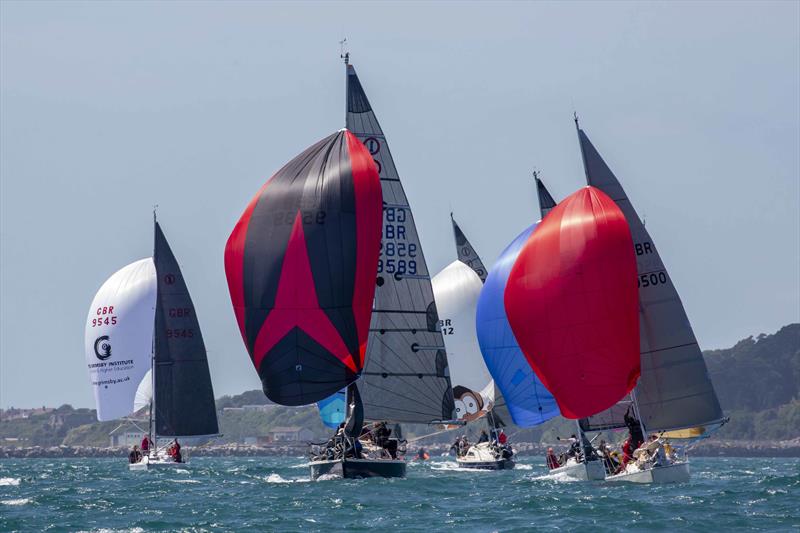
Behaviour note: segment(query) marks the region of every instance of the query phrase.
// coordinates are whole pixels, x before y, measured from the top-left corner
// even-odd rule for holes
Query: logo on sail
[[[104,335],[99,337],[95,341],[94,346],[94,350],[96,357],[100,360],[105,360],[111,357],[111,344],[108,335]]]

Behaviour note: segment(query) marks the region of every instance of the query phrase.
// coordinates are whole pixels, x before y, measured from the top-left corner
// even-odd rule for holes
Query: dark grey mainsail
[[[469,242],[457,223],[454,219],[451,212],[451,219],[454,235],[458,260],[459,260],[468,266],[480,277],[481,281],[485,282],[488,272],[474,248]]]
[[[206,351],[195,310],[180,268],[160,227],[156,221],[155,233],[154,260],[157,278],[157,290],[154,344],[154,412],[155,435],[165,437],[212,435],[219,434],[215,404]]]
[[[438,326],[438,318],[430,278],[411,211],[385,137],[352,65],[347,64],[347,102],[346,127],[362,141],[374,158],[381,179],[384,207],[383,233],[376,285],[375,302],[370,329],[365,367],[358,383],[366,419],[398,422],[423,423],[452,419],[455,407],[443,338]]]
[[[534,178],[536,183],[539,202],[541,218],[543,219],[550,211],[550,210],[556,206],[556,202],[546,188],[544,184],[539,178],[537,172],[534,172]]]
[[[680,429],[723,422],[723,414],[712,384],[701,352],[680,298],[649,234],[617,179],[582,130],[578,128],[579,140],[588,184],[601,190],[614,200],[626,216],[632,234],[637,260],[640,308],[641,376],[633,396],[644,426],[649,431]],[[605,412],[584,422],[584,429],[593,429],[600,424],[610,428],[614,423],[610,414],[625,412],[618,408],[612,413]],[[621,427],[625,424],[619,419],[614,427]]]

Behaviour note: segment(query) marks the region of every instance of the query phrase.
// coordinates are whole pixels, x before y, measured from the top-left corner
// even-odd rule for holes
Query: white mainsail
[[[456,408],[456,419],[470,421],[481,417],[492,409],[494,402],[494,383],[481,355],[475,327],[476,308],[483,282],[474,269],[458,259],[440,271],[432,280],[434,296],[439,316],[439,324],[445,341]]]
[[[152,258],[145,258],[130,264],[113,274],[100,288],[90,306],[85,331],[85,356],[91,384],[93,388],[96,402],[98,420],[105,421],[126,416],[134,412],[134,403],[137,389],[151,366],[156,297],[156,271]]]

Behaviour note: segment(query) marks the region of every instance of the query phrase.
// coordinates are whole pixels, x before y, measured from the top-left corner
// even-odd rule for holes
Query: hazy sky
[[[537,166],[557,200],[585,184],[572,113],[577,108],[583,127],[623,184],[655,241],[682,297],[702,348],[718,348],[800,319],[800,2],[622,3],[256,3],[91,3],[4,2],[0,2],[0,163],[1,229],[0,406],[94,404],[84,362],[83,329],[91,299],[104,280],[123,265],[151,254],[153,203],[187,280],[203,327],[216,395],[261,387],[236,327],[223,270],[223,248],[228,235],[250,198],[271,174],[306,147],[344,125],[344,74],[337,41],[347,36],[354,65],[386,133],[417,222],[431,271],[436,273],[456,256],[448,217],[451,209],[487,265],[538,212],[530,170]]]

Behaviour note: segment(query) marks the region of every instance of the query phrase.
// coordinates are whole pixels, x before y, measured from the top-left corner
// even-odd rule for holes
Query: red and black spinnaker
[[[282,405],[302,405],[322,400],[356,380],[363,367],[374,295],[382,227],[382,193],[377,169],[367,149],[348,130],[341,130],[309,147],[270,178],[250,202],[229,237],[225,250],[225,269],[232,302],[242,337],[261,380],[264,392],[269,399]]]
[[[555,397],[563,416],[574,419],[590,416],[610,407],[632,390],[640,374],[638,292],[636,281],[637,269],[630,229],[622,211],[605,193],[593,187],[585,187],[559,203],[542,221],[524,246],[510,273],[504,296],[507,315],[514,334],[527,359],[545,386]]]

